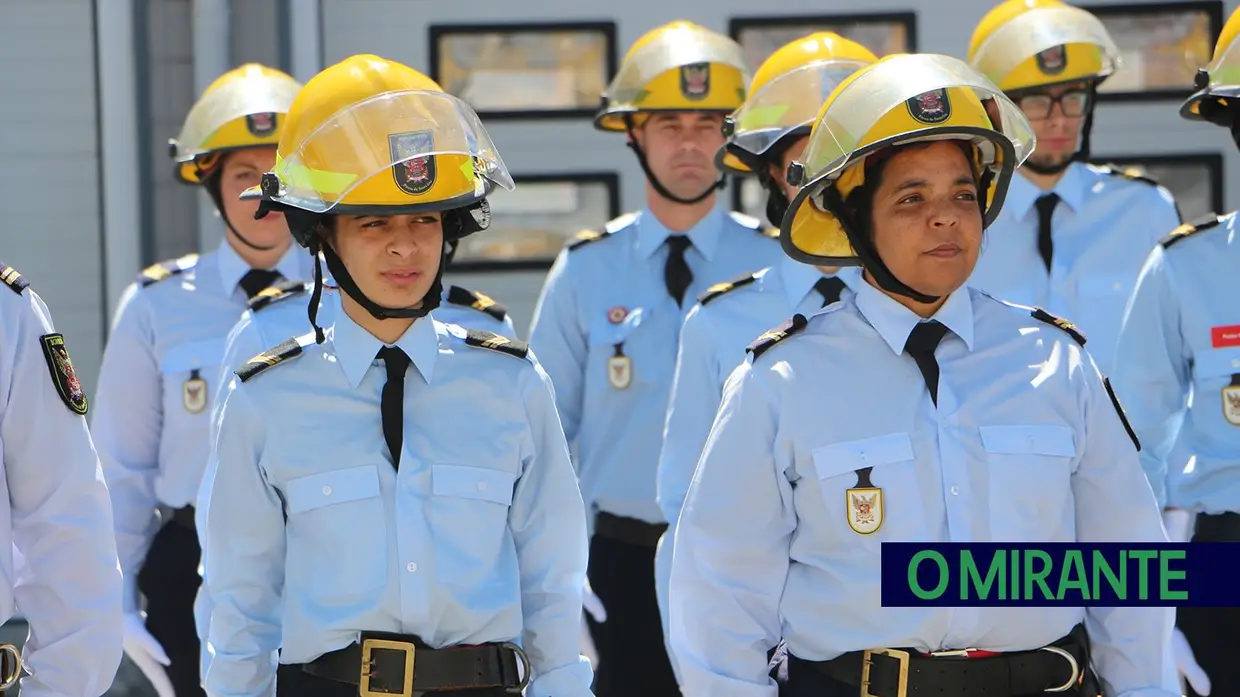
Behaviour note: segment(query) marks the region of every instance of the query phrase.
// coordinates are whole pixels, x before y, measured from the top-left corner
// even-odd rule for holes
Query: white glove
[[[583,604],[584,608],[596,622],[601,623],[605,622],[607,617],[605,609],[601,601],[598,597],[592,590],[590,583],[587,578],[583,590]]]
[[[175,697],[175,692],[164,668],[170,664],[170,660],[160,643],[151,635],[144,625],[141,615],[134,613],[125,613],[123,623],[123,651],[142,672],[151,684],[159,697]]]
[[[1192,516],[1187,510],[1176,508],[1164,509],[1162,516],[1164,527],[1167,533],[1169,541],[1173,543],[1189,542],[1192,535],[1189,526]]]
[[[1178,672],[1185,678],[1194,691],[1203,697],[1209,695],[1211,687],[1209,678],[1201,667],[1196,661],[1186,638],[1177,627],[1173,632],[1171,639],[1172,651]]]

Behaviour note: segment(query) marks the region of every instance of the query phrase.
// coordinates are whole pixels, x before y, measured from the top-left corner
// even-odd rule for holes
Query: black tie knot
[[[818,292],[823,298],[822,308],[838,301],[845,286],[844,282],[837,277],[829,276],[824,276],[817,281],[814,285],[814,290]]]
[[[403,379],[407,370],[411,363],[411,359],[408,356],[401,348],[385,346],[378,351],[377,357],[383,361],[385,366],[388,380],[399,379]]]
[[[910,333],[904,349],[915,361],[922,375],[933,402],[937,408],[937,391],[939,380],[939,368],[934,352],[948,330],[946,326],[935,320],[917,324]]]
[[[678,305],[682,305],[685,293],[692,282],[693,276],[685,257],[685,253],[692,244],[688,236],[684,235],[671,235],[666,240],[668,251],[668,257],[665,269],[665,283],[670,295],[675,299]]]
[[[253,298],[260,292],[283,278],[282,274],[276,270],[250,269],[240,280],[238,284],[246,293],[248,298]]]
[[[1038,198],[1035,202],[1035,206],[1038,216],[1038,233],[1037,244],[1039,253],[1049,273],[1051,268],[1053,252],[1052,229],[1052,216],[1055,208],[1061,200],[1059,196],[1052,192]]]

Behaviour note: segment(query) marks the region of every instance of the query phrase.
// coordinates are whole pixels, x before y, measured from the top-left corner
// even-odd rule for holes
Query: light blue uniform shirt
[[[307,309],[314,288],[312,282],[305,284],[303,292],[284,296],[258,309],[247,309],[229,334],[221,368],[215,383],[219,388],[213,401],[209,442],[214,443],[218,433],[218,417],[235,371],[251,358],[289,338],[303,334],[310,327]],[[437,320],[471,329],[490,331],[513,339],[517,338],[511,319],[500,305],[490,306],[492,313],[448,301],[450,295],[456,300],[471,292],[452,286],[444,288],[443,304],[431,313]],[[210,659],[207,632],[211,609],[205,586],[200,586],[195,605],[195,618],[203,653],[203,674]],[[208,484],[212,480],[216,464],[213,448],[203,478],[203,486],[198,493],[195,514],[200,543],[205,549],[205,505],[209,498]],[[332,324],[339,299],[331,296],[339,291],[325,288],[316,320],[321,328]]]
[[[651,523],[665,522],[656,502],[656,474],[680,328],[696,296],[712,285],[773,264],[784,256],[776,239],[763,235],[756,219],[715,209],[686,233],[693,245],[685,257],[694,277],[681,308],[669,294],[663,277],[668,251],[664,242],[671,233],[648,211],[627,215],[609,223],[602,238],[561,252],[547,278],[532,321],[531,343],[553,381],[559,414],[570,443],[577,445],[577,467],[584,499],[598,510]],[[629,380],[616,382],[610,361],[620,350],[631,361]]]
[[[393,467],[382,432],[380,398],[387,374],[375,357],[383,344],[337,309],[323,345],[315,345],[311,334],[298,338],[305,351],[244,383],[236,382],[221,413],[217,468],[206,508],[206,585],[214,604],[208,637],[214,652],[204,681],[208,695],[271,695],[278,660],[295,665],[354,643],[360,630],[417,635],[432,647],[512,641],[524,646],[533,668],[532,697],[587,697],[592,677],[589,663],[579,655],[580,621],[586,564],[585,515],[547,377],[535,361],[465,344],[462,328],[419,319],[396,343],[412,360],[404,392],[404,431],[399,472]]]
[[[51,375],[43,338],[57,335],[49,310],[33,289],[0,284],[0,492],[0,625],[19,612],[30,626],[30,634],[22,649],[24,666],[31,673],[20,681],[23,697],[96,697],[110,688],[120,662],[122,643],[121,586],[109,496],[85,419],[68,407]],[[0,274],[6,284],[20,284],[20,277],[10,269]],[[15,568],[14,549],[25,559]]]
[[[1043,308],[1076,324],[1086,335],[1090,352],[1103,375],[1109,374],[1125,306],[1148,252],[1180,222],[1173,198],[1166,189],[1088,165],[1072,163],[1052,191],[1061,198],[1052,215],[1052,267],[1049,275],[1037,248],[1038,214],[1034,202],[1045,193],[1023,176],[1013,176],[999,218],[986,230],[983,250],[969,284],[1010,302]]]
[[[812,315],[823,307],[824,297],[815,290],[815,284],[825,276],[819,269],[793,260],[786,256],[776,264],[754,274],[754,281],[693,307],[687,316],[680,334],[679,352],[669,402],[658,471],[658,502],[670,526],[661,539],[656,556],[656,584],[666,638],[668,628],[667,598],[676,522],[720,402],[724,385],[728,377],[746,357],[745,348],[763,333],[796,314]],[[847,268],[840,271],[840,279],[848,283],[860,282],[858,269]],[[851,292],[844,288],[841,298]]]
[[[810,661],[828,660],[848,651],[908,646],[920,651],[973,648],[1001,651],[1034,650],[1061,638],[1083,620],[1092,640],[1092,659],[1108,696],[1179,697],[1169,646],[1174,611],[1169,608],[901,608],[881,606],[880,546],[884,541],[979,542],[1165,541],[1159,510],[1120,417],[1091,358],[1067,333],[967,287],[952,294],[934,317],[951,330],[936,350],[941,372],[936,409],[914,360],[901,352],[919,317],[867,284],[857,283],[852,297],[809,319],[808,327],[740,367],[730,378],[679,521],[671,584],[671,635],[686,694],[716,697],[775,697],[777,688],[768,675],[766,651],[783,638],[791,654]],[[852,530],[845,490],[858,486],[858,469],[869,466],[873,485],[882,489],[884,516],[877,531],[863,535]]]
[[[175,509],[194,502],[209,454],[208,428],[211,397],[229,332],[247,306],[247,295],[237,284],[250,268],[225,240],[215,251],[182,262],[180,272],[148,285],[132,284],[122,296],[104,352],[91,425],[101,462],[111,492],[120,565],[126,577],[125,611],[137,611],[134,583],[157,527],[154,514],[161,504]],[[287,278],[304,278],[312,269],[313,258],[293,245],[274,268]]]
[[[1112,380],[1143,446],[1141,457],[1148,476],[1165,503],[1200,513],[1240,512],[1240,306],[1236,301],[1236,281],[1240,271],[1240,244],[1236,214],[1225,215],[1220,225],[1177,239],[1168,247],[1157,246],[1151,253],[1140,276],[1124,322]],[[1195,456],[1184,473],[1176,471],[1185,458],[1175,452],[1185,448]]]

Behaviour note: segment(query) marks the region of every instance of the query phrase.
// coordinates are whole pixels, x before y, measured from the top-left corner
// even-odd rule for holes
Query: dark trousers
[[[155,536],[137,580],[139,589],[146,598],[146,628],[163,647],[171,662],[166,670],[177,697],[205,697],[200,678],[200,644],[195,628],[194,603],[201,580],[198,570],[201,552],[195,531],[175,522],[169,522],[162,527]]]
[[[1240,633],[1240,607],[1184,607],[1177,609],[1177,626],[1185,636],[1197,661],[1211,680],[1211,695],[1240,695]],[[1226,513],[1219,515],[1197,515],[1193,542],[1240,542],[1240,513]],[[1189,685],[1186,692],[1191,697],[1200,697]]]
[[[358,686],[307,674],[299,666],[282,664],[278,667],[276,693],[278,697],[358,697],[359,692]],[[503,689],[489,689],[461,690],[438,694],[454,697],[514,697]],[[414,692],[415,697],[434,693]]]
[[[587,614],[587,621],[600,661],[595,677],[594,694],[598,697],[680,697],[680,692],[666,652],[655,590],[654,547],[636,546],[595,534],[591,542],[588,569],[590,584],[606,610],[607,620],[598,624]]]

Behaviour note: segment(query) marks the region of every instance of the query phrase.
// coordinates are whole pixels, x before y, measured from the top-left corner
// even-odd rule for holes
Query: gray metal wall
[[[25,275],[52,310],[58,331],[65,334],[78,371],[88,389],[96,380],[105,324],[101,239],[95,60],[94,3],[90,0],[0,0],[0,209],[5,217],[0,229],[0,257]]]
[[[528,0],[501,3],[489,0],[322,0],[324,62],[329,65],[355,53],[373,53],[429,71],[428,25],[436,23],[514,23],[607,20],[617,21],[619,57],[641,34],[662,23],[685,18],[721,32],[727,32],[729,18],[771,14],[790,16],[799,15],[917,11],[917,50],[963,56],[975,23],[997,2],[990,0],[838,0],[828,5],[818,0],[782,0],[775,6],[756,4],[749,0],[683,0],[673,3],[650,0],[634,0],[619,3],[594,0]],[[596,132],[587,119],[555,121],[493,121],[486,125],[514,175],[566,171],[619,171],[622,175],[622,206],[626,211],[643,205],[643,174],[619,136]],[[1197,151],[1226,153],[1226,182],[1240,182],[1240,158],[1222,131],[1181,121],[1174,101],[1140,104],[1104,104],[1097,115],[1093,150],[1098,157],[1140,154],[1145,155]],[[536,272],[458,276],[456,280],[489,293],[512,308],[520,331],[524,332],[542,279]],[[1228,208],[1240,205],[1240,199],[1229,191],[1225,203]],[[1228,2],[1224,17],[1235,8],[1235,2]]]

